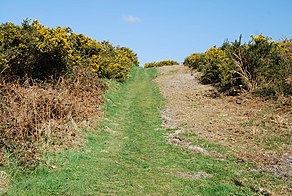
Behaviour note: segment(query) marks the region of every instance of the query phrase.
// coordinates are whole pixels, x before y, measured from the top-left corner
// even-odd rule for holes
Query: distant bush
[[[194,53],[184,59],[184,63],[183,63],[184,65],[194,69],[198,69],[200,70],[202,66],[206,64],[205,59],[206,61],[205,56],[205,54],[203,53]]]
[[[154,67],[169,66],[176,65],[180,64],[176,61],[172,60],[165,60],[163,61],[155,62],[145,63],[144,67],[147,68]]]
[[[185,59],[184,64],[185,65],[202,72],[202,81],[206,83],[215,84],[222,91],[231,94],[236,94],[244,90],[253,92],[258,91],[265,91],[272,95],[281,94],[291,94],[291,85],[288,84],[291,77],[291,50],[291,42],[288,40],[281,42],[276,42],[271,39],[261,34],[257,36],[251,36],[251,40],[247,43],[241,44],[241,38],[230,43],[226,41],[220,48],[213,47],[209,49],[203,54],[193,54]]]

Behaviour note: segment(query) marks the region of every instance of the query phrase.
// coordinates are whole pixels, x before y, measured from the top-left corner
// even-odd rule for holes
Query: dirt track
[[[291,144],[292,128],[292,116],[290,112],[284,112],[274,107],[271,103],[260,100],[250,95],[243,95],[239,97],[229,97],[223,96],[216,92],[215,88],[209,85],[202,85],[197,78],[199,73],[193,73],[186,67],[178,65],[162,67],[158,69],[159,74],[156,80],[161,90],[163,95],[167,100],[166,109],[162,115],[165,121],[165,126],[169,128],[175,128],[187,132],[192,133],[200,138],[206,139],[220,144],[237,155],[239,161],[247,161],[252,162],[258,165],[260,169],[272,172],[274,174],[288,179],[292,177],[292,149]],[[184,142],[183,136],[179,136],[179,141]]]

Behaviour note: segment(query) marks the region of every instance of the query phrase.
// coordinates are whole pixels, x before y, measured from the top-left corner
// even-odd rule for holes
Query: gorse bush
[[[66,72],[70,72],[74,66],[88,66],[101,77],[106,77],[122,81],[126,78],[132,66],[139,63],[136,54],[128,48],[113,47],[109,42],[98,42],[84,35],[74,33],[69,27],[63,28],[59,27],[53,28],[48,28],[42,25],[36,20],[31,23],[30,20],[26,20],[20,25],[15,25],[11,23],[7,23],[0,25],[0,62],[1,76],[7,79],[22,78],[25,76],[37,79],[44,80],[51,77],[56,78]]]
[[[188,66],[189,67],[194,69],[198,69],[200,70],[202,66],[206,64],[205,59],[206,61],[205,56],[205,54],[203,53],[194,53],[190,55],[191,56],[186,57],[184,61],[184,65]]]
[[[144,67],[147,68],[154,67],[169,66],[176,65],[180,64],[176,61],[172,60],[165,60],[163,61],[155,62],[145,63]]]
[[[291,42],[287,40],[283,42],[276,42],[269,38],[261,34],[257,36],[251,36],[251,40],[247,43],[242,43],[240,35],[240,39],[230,43],[227,40],[220,48],[212,47],[202,54],[193,54],[185,59],[184,64],[194,69],[197,69],[202,72],[202,81],[206,83],[214,84],[219,87],[220,90],[231,94],[236,94],[244,90],[253,92],[257,91],[261,91],[271,95],[282,94],[291,94],[291,85],[289,85],[289,78],[291,78]]]
[[[57,76],[62,74],[67,70],[69,65],[73,59],[71,45],[68,39],[69,28],[62,28],[58,27],[54,29],[49,29],[35,21],[31,24],[26,20],[20,27],[11,23],[7,23],[0,25],[0,61],[1,77],[15,79],[15,77],[22,78],[25,76],[37,79],[44,79],[51,76]]]

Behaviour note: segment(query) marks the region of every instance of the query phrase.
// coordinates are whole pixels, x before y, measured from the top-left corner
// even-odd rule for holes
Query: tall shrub
[[[136,53],[125,47],[117,47],[113,46],[108,42],[99,42],[84,35],[73,33],[71,29],[67,27],[63,28],[59,27],[52,28],[48,28],[41,24],[36,20],[32,22],[29,20],[25,20],[21,25],[15,25],[11,23],[5,23],[0,26],[0,70],[1,76],[11,80],[27,77],[35,79],[44,80],[51,78],[57,78],[61,75],[72,70],[73,66],[85,66],[90,67],[92,71],[96,73],[101,77],[105,77],[121,81],[126,79],[131,67],[139,63]]]
[[[221,91],[229,92],[232,90],[237,92],[242,90],[253,91],[261,91],[268,95],[287,94],[291,94],[291,79],[292,59],[291,61],[292,47],[291,40],[287,40],[280,42],[273,41],[272,38],[266,37],[261,34],[257,36],[251,36],[251,40],[247,43],[242,43],[240,35],[240,39],[230,43],[227,40],[220,48],[213,47],[209,49],[203,54],[193,54],[185,59],[184,64],[194,69],[196,69],[202,72],[202,82],[214,84],[219,87]]]

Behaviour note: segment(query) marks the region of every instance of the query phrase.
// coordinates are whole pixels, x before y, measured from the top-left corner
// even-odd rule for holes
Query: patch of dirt
[[[176,131],[170,134],[169,135],[168,139],[169,143],[176,145],[184,146],[185,147],[189,149],[190,150],[206,155],[210,155],[209,151],[206,150],[198,146],[192,145],[192,142],[187,142],[178,137],[180,133],[181,134],[185,132],[186,131],[180,130],[176,130]]]
[[[224,155],[221,154],[215,151],[212,151],[210,152],[203,148],[199,146],[191,144],[193,143],[191,142],[186,141],[180,137],[180,134],[186,133],[188,131],[186,130],[177,130],[168,135],[168,141],[170,144],[182,146],[192,151],[208,156],[212,156],[221,159],[219,160],[223,160],[225,159]]]
[[[197,180],[204,178],[211,177],[212,175],[205,172],[190,173],[180,172],[173,172],[169,173],[165,173],[167,174],[175,176],[180,178],[184,178],[188,179]]]
[[[292,144],[292,108],[276,108],[274,103],[268,101],[264,101],[249,94],[233,97],[222,96],[212,85],[203,85],[199,83],[199,73],[193,72],[183,65],[177,66],[168,66],[158,68],[158,76],[156,80],[164,97],[168,100],[165,110],[162,115],[165,127],[179,130],[183,132],[190,132],[196,135],[200,138],[209,140],[218,143],[236,153],[239,161],[246,161],[255,163],[262,169],[270,172],[278,176],[291,179],[292,175]],[[190,146],[192,145],[184,143],[183,139],[175,132],[169,136],[169,142]],[[209,152],[202,149],[203,154]]]

